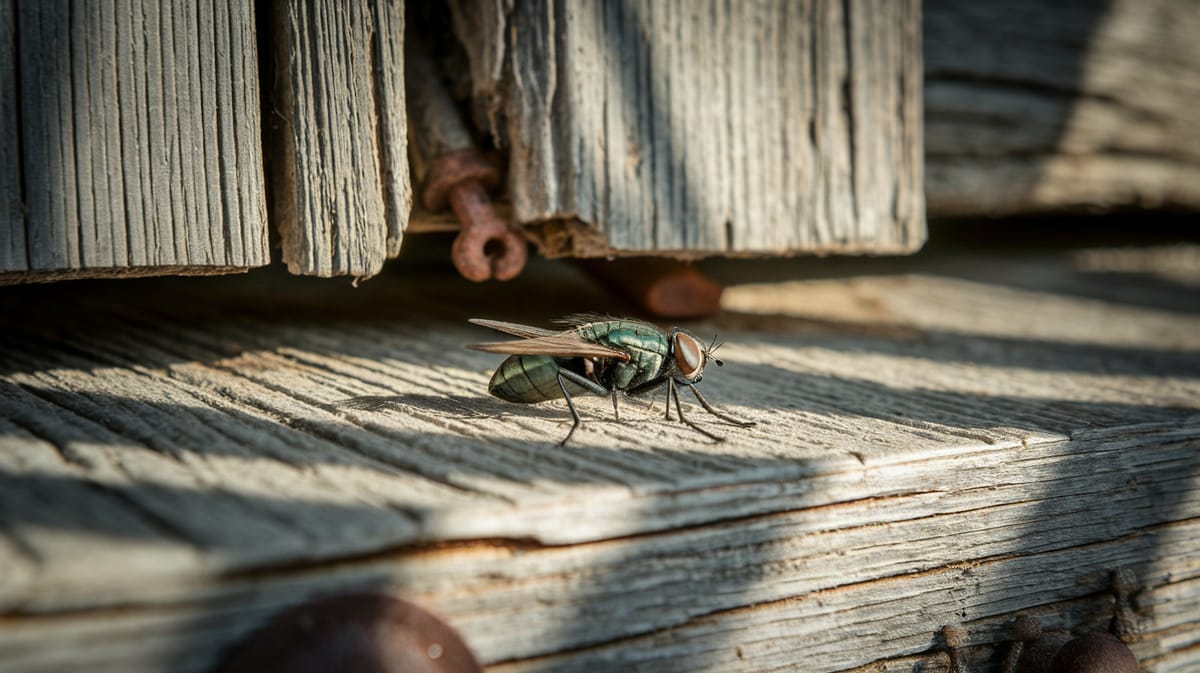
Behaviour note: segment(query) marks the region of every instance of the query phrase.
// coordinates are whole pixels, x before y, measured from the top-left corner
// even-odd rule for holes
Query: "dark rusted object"
[[[1013,642],[1002,669],[1003,673],[1135,673],[1139,671],[1137,660],[1129,649],[1118,637],[1102,632],[1094,632],[1072,639],[1068,632],[1060,629],[1044,630],[1039,620],[1031,617],[1021,617],[1011,625],[1010,634]]]
[[[461,274],[472,281],[509,280],[518,275],[524,267],[528,253],[528,242],[495,213],[488,191],[500,185],[501,174],[498,168],[484,159],[442,82],[441,76],[419,36],[410,33],[407,37],[406,83],[414,145],[418,155],[418,172],[423,169],[421,202],[426,209],[436,212],[450,205],[461,225],[461,230],[452,247],[452,260]]]
[[[482,669],[468,648],[453,629],[415,604],[382,594],[352,594],[321,599],[284,612],[237,647],[217,673],[325,673],[333,671],[359,673],[481,673]]]
[[[1139,665],[1137,659],[1126,645],[1118,638],[1110,634],[1102,632],[1092,632],[1071,640],[1062,646],[1054,657],[1050,666],[1051,673],[1139,673]]]
[[[1016,664],[1014,669],[1005,668],[1005,673],[1051,673],[1050,666],[1054,656],[1071,638],[1070,632],[1060,629],[1042,630],[1040,622],[1036,618],[1024,617],[1018,620],[1018,625],[1015,630],[1027,638],[1022,644],[1020,641],[1014,642],[1013,648],[1019,650],[1019,656],[1013,657],[1011,651],[1006,666],[1010,665],[1009,660]],[[1038,634],[1030,639],[1028,635]],[[1018,634],[1014,633],[1014,640]]]
[[[950,668],[951,673],[968,673],[962,649],[965,647],[968,634],[965,628],[960,625],[944,625],[941,630],[941,637],[949,658]]]
[[[1138,620],[1133,602],[1133,596],[1140,588],[1137,576],[1131,568],[1122,568],[1114,573],[1112,580],[1112,588],[1115,599],[1114,614],[1112,625],[1112,630],[1121,640],[1131,640],[1136,637],[1139,630]]]
[[[618,293],[624,296],[648,313],[662,318],[691,319],[709,316],[719,311],[722,286],[690,265],[673,259],[644,257],[612,260],[580,260],[579,264],[587,272]]]
[[[1117,635],[1101,632],[1093,632],[1073,639],[1066,630],[1044,630],[1038,618],[1025,616],[1017,618],[1009,627],[1009,636],[1012,642],[1001,673],[1133,673],[1139,670],[1137,660],[1123,640],[1136,638],[1138,627],[1132,596],[1139,589],[1136,574],[1130,569],[1124,568],[1112,573],[1111,586],[1115,599],[1111,628]]]
[[[1002,667],[1002,673],[1016,673],[1022,655],[1027,643],[1032,643],[1042,636],[1042,626],[1039,620],[1029,617],[1021,616],[1009,626],[1009,637],[1011,644]]]

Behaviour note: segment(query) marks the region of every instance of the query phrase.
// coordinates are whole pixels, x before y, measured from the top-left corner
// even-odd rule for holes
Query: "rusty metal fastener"
[[[436,212],[450,205],[462,227],[452,247],[452,261],[465,278],[478,282],[490,279],[509,280],[519,274],[527,261],[528,243],[520,233],[514,230],[495,213],[487,191],[499,185],[501,176],[499,169],[486,161],[475,147],[473,139],[443,83],[439,72],[420,36],[410,33],[406,36],[406,92],[418,167],[424,169],[421,203],[425,208]]]
[[[1041,622],[1035,617],[1019,617],[1009,628],[1012,644],[1002,668],[1002,673],[1135,673],[1139,671],[1137,660],[1129,649],[1119,638],[1105,632],[1091,632],[1073,639],[1064,629],[1043,629]]]
[[[951,673],[967,673],[967,668],[962,650],[966,645],[968,634],[965,628],[960,625],[946,625],[941,628],[941,637],[949,657]]]
[[[1110,634],[1098,631],[1085,634],[1068,642],[1061,647],[1050,664],[1050,672],[1055,673],[1139,673],[1140,669],[1137,659],[1126,645],[1118,638]]]
[[[1115,597],[1114,614],[1112,627],[1116,635],[1123,640],[1132,640],[1136,638],[1139,631],[1138,617],[1134,608],[1132,595],[1139,589],[1139,583],[1136,573],[1130,568],[1122,568],[1114,572],[1111,582],[1113,593]]]
[[[1036,617],[1020,616],[1009,628],[1009,637],[1012,643],[1002,668],[1002,673],[1018,673],[1019,665],[1027,643],[1033,643],[1041,638],[1043,634],[1042,624]]]
[[[1045,629],[1037,617],[1021,616],[1009,628],[1009,636],[1012,641],[1009,652],[1001,669],[1003,673],[1050,673],[1050,663],[1054,656],[1071,637],[1067,631],[1062,629]]]
[[[415,604],[385,594],[364,593],[327,597],[285,611],[234,649],[217,673],[316,673],[330,671],[353,671],[357,673],[481,673],[482,669],[466,645],[452,628]]]
[[[686,262],[666,258],[634,257],[611,260],[595,259],[578,260],[579,266],[601,282],[633,302],[642,310],[660,318],[695,319],[712,315],[720,311],[720,298],[725,288]]]

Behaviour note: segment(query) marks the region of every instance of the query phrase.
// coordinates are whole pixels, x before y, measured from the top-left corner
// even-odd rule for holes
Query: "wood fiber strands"
[[[272,149],[279,165],[272,170],[276,222],[281,234],[284,260],[293,273],[326,277],[347,275],[365,279],[378,273],[386,259],[397,255],[411,206],[403,77],[404,3],[397,0],[310,0],[277,3],[274,36],[277,48]]]
[[[456,30],[469,51],[480,118],[491,119],[500,141],[511,146],[510,189],[516,219],[524,223],[548,223],[531,229],[549,255],[668,253],[685,256],[827,252],[902,252],[918,248],[925,236],[922,178],[920,11],[919,2],[837,1],[731,3],[683,1],[559,2],[548,0],[517,3],[507,14],[502,3],[464,0],[455,4]],[[478,16],[499,16],[508,30],[481,30]]]
[[[212,273],[261,266],[268,262],[254,12],[252,3],[83,0],[76,2],[19,2],[0,5],[0,270],[9,280],[48,279],[86,275],[133,275],[163,273]]]

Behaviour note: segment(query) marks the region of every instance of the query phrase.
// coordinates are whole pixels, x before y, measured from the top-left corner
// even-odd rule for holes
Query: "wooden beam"
[[[835,1],[746,3],[644,2],[524,2],[511,6],[492,0],[463,0],[454,4],[455,27],[469,54],[481,116],[504,119],[493,131],[510,149],[509,189],[515,214],[549,255],[604,256],[654,253],[678,256],[789,254],[800,252],[908,252],[921,245],[925,237],[922,183],[920,9],[919,2]],[[500,26],[480,25],[480,16],[494,17]]]
[[[27,287],[0,294],[9,327],[0,336],[0,568],[0,671],[210,671],[227,647],[280,609],[319,595],[361,589],[394,591],[435,610],[497,671],[680,671],[841,670],[874,664],[935,666],[937,627],[962,621],[978,671],[997,666],[1008,621],[1029,612],[1076,630],[1103,625],[1112,612],[1111,571],[1133,567],[1143,584],[1134,602],[1143,630],[1131,645],[1146,665],[1196,667],[1200,594],[1200,361],[1200,321],[1186,292],[1170,293],[1148,272],[1099,276],[1055,252],[1030,289],[1028,250],[1007,261],[968,251],[846,281],[818,280],[730,286],[723,313],[697,331],[721,330],[725,366],[705,375],[704,393],[724,409],[759,422],[748,430],[709,425],[729,438],[714,444],[677,422],[627,400],[618,423],[607,398],[576,398],[586,423],[569,446],[556,446],[570,422],[562,402],[516,406],[486,396],[487,380],[499,357],[451,346],[489,338],[460,319],[550,286],[536,306],[509,304],[513,319],[562,314],[583,303],[610,311],[620,307],[558,266],[492,290],[438,279],[352,289],[280,277],[276,286],[223,281],[126,284],[137,291]],[[73,328],[81,306],[90,312],[87,334]]]
[[[0,270],[28,269],[28,261],[23,220],[20,169],[20,107],[18,93],[17,24],[14,3],[1,3],[0,8]]]
[[[1098,211],[1129,208],[1200,208],[1200,119],[1195,104],[1200,92],[1200,3],[1169,0],[1116,0],[1104,3],[1043,3],[1023,0],[983,3],[926,0],[925,9],[926,195],[931,216],[1007,215],[1059,211]]]
[[[349,275],[361,279],[377,275],[387,257],[397,255],[411,206],[411,188],[409,184],[403,68],[404,3],[400,0],[343,2],[339,0],[309,0],[275,3],[276,82],[274,147],[280,162],[273,167],[274,219],[281,235],[284,260],[292,273],[327,277]]]
[[[5,88],[0,134],[4,134],[0,176],[0,280],[50,280],[64,277],[224,272],[264,265],[268,261],[261,151],[253,7],[244,3],[202,3],[87,0],[75,3],[21,3],[0,11],[0,48],[17,56],[4,59],[0,87]]]

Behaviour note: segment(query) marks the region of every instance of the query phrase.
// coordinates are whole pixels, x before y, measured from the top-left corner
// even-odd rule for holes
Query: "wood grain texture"
[[[292,273],[325,277],[347,275],[362,279],[377,275],[386,259],[397,254],[411,205],[407,155],[407,139],[403,77],[404,3],[398,0],[376,3],[311,0],[276,4],[275,23],[277,86],[275,101],[277,131],[272,146],[282,159],[273,174],[276,223],[281,235],[284,260]]]
[[[376,29],[375,34],[375,111],[378,121],[379,142],[382,152],[380,158],[388,228],[386,247],[387,258],[399,255],[403,235],[408,223],[413,200],[409,166],[407,106],[404,81],[405,73],[404,47],[405,25],[405,3],[401,0],[373,1],[372,6]]]
[[[530,322],[576,309],[617,310],[598,290],[555,267],[534,265],[508,288],[481,288],[436,277],[363,287],[312,287],[298,279],[140,285],[144,291],[26,287],[0,297],[9,325],[0,334],[0,628],[0,671],[209,671],[227,647],[277,611],[317,595],[352,589],[393,590],[444,615],[493,671],[834,671],[886,664],[889,670],[942,670],[932,633],[944,622],[966,623],[974,671],[996,670],[1008,621],[1030,611],[1074,630],[1104,626],[1113,610],[1108,575],[1120,566],[1135,569],[1144,587],[1135,599],[1143,632],[1132,645],[1148,671],[1191,670],[1200,634],[1200,321],[1186,291],[1174,305],[1158,283],[1136,274],[1097,277],[1059,262],[1030,284],[1029,255],[1002,263],[965,253],[935,272],[914,267],[849,281],[814,280],[730,287],[725,311],[697,332],[721,331],[726,366],[705,375],[704,392],[720,407],[760,422],[746,431],[713,424],[695,407],[688,413],[729,439],[714,444],[644,404],[627,400],[617,423],[606,398],[577,398],[585,423],[570,446],[555,446],[570,424],[563,404],[511,405],[485,395],[497,357],[456,347],[490,337],[462,319],[482,315]],[[510,300],[538,292],[538,305]]]
[[[243,4],[88,0],[75,3],[13,3],[0,18],[6,50],[19,47],[19,58],[6,59],[0,85],[6,88],[1,132],[20,135],[4,141],[0,199],[3,203],[0,272],[31,279],[160,272],[242,270],[268,262],[253,8]]]
[[[1200,89],[1200,3],[1190,0],[1042,3],[1019,0],[989,3],[964,3],[930,0],[924,5],[926,192],[931,216],[996,215],[1062,210],[1099,210],[1132,207],[1200,207],[1200,116],[1195,105]]]
[[[23,220],[20,172],[15,167],[20,167],[20,125],[18,88],[17,27],[15,5],[11,3],[3,3],[0,7],[0,269],[22,269],[28,266],[24,227],[20,225]]]
[[[479,2],[455,2],[456,29],[471,58],[476,97],[490,119],[503,112],[502,141],[511,148],[509,186],[516,219],[529,225],[547,255],[670,254],[679,256],[912,251],[925,240],[922,183],[920,9],[918,2],[835,1],[746,3],[642,2]],[[480,29],[478,16],[501,16],[500,30]]]

